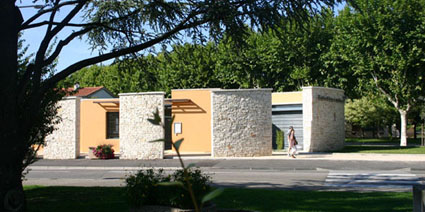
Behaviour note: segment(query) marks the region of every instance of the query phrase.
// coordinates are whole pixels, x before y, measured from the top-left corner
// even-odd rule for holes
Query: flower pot
[[[93,150],[96,148],[94,147],[89,147],[88,150],[88,159],[96,159],[96,157],[93,152]]]
[[[103,155],[99,158],[102,159],[113,159],[114,158],[114,154],[110,154],[108,155]]]

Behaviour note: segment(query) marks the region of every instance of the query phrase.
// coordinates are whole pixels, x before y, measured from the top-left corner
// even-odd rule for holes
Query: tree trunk
[[[401,120],[401,124],[400,131],[401,129],[400,138],[400,146],[407,146],[407,111],[405,110],[399,109],[400,116]]]
[[[1,180],[0,185],[1,186],[0,193],[1,202],[0,211],[12,211],[17,212],[26,211],[26,206],[25,195],[23,190],[22,181],[22,173],[21,166],[22,162],[15,160],[19,158],[16,158],[13,160],[2,158],[2,160],[10,160],[10,162],[2,163],[0,171],[2,172],[0,180]]]
[[[417,125],[415,122],[413,126],[414,126],[414,139],[417,139],[417,130],[416,129]]]
[[[1,67],[0,72],[0,95],[2,99],[0,106],[0,198],[0,211],[25,211],[25,199],[22,186],[21,173],[22,175],[22,165],[25,153],[25,136],[22,132],[22,126],[19,120],[20,115],[17,102],[17,76],[18,64],[17,60],[18,44],[18,37],[19,27],[23,20],[19,9],[15,7],[15,0],[2,0],[0,3],[0,60]]]
[[[422,127],[421,140],[421,145],[424,146],[425,146],[425,134],[424,127],[424,123],[422,123]]]

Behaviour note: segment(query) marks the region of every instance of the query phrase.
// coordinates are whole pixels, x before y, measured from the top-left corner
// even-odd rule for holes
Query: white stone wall
[[[44,150],[43,153],[43,159],[74,159],[79,156],[80,132],[80,97],[67,97],[57,103],[59,107],[58,114],[61,118],[61,122],[54,126],[56,129],[53,133],[46,137]]]
[[[151,124],[148,120],[148,118],[153,118],[153,114],[158,108],[162,121],[164,118],[164,97],[165,93],[161,92],[148,92],[144,93],[133,93],[119,94],[120,106],[120,112],[119,117],[120,125],[119,129],[120,149],[121,154],[120,159],[162,159],[164,152],[164,142],[149,142],[157,139],[164,138],[164,131],[162,127]]]
[[[212,90],[212,143],[212,157],[241,157],[264,156],[268,156],[272,154],[272,122],[271,89],[240,89],[236,90]]]
[[[340,89],[317,87],[303,87],[303,106],[304,150],[310,152],[332,151],[341,149],[344,147],[345,137],[344,96],[344,91]]]

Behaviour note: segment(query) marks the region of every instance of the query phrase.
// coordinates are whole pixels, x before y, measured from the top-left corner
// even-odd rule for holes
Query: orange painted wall
[[[279,92],[275,93],[272,93],[272,104],[301,104],[302,102],[302,92]]]
[[[174,124],[172,127],[172,136],[173,142],[184,137],[184,140],[180,147],[180,152],[185,153],[211,153],[211,91],[208,89],[186,89],[184,90],[172,90],[171,93],[172,99],[190,99],[192,102],[173,102],[172,107],[172,113],[175,117],[174,123],[178,122],[182,122],[182,134],[174,135]]]
[[[119,139],[106,139],[106,112],[119,112],[119,104],[113,103],[95,103],[93,102],[110,101],[118,101],[118,99],[82,99],[81,103],[80,112],[80,153],[88,153],[88,147],[94,147],[101,144],[112,144],[115,151],[117,153],[120,151],[119,146]]]

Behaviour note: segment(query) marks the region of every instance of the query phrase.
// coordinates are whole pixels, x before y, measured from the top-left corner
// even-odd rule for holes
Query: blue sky
[[[81,39],[75,39],[63,49],[58,59],[57,69],[58,71],[62,70],[72,64],[86,58],[92,57],[97,55],[97,51],[92,52],[84,37]],[[44,27],[40,27],[32,29],[25,30],[23,36],[26,45],[30,45],[27,53],[34,53],[38,50],[39,45],[45,34],[46,28]],[[25,21],[30,17],[36,14],[37,10],[32,8],[20,8]],[[71,7],[64,7],[58,12],[56,20],[60,20],[70,11]],[[65,36],[72,32],[72,28],[65,28],[58,36],[58,41],[65,38]],[[74,23],[79,23],[83,20],[78,16],[71,21]],[[36,22],[48,19],[48,16],[42,16]],[[336,7],[336,10],[339,10],[343,8],[344,4],[341,4]],[[112,60],[108,61],[102,63],[106,64],[110,64]],[[20,3],[19,2],[18,6],[29,5]],[[25,2],[30,4],[30,1]]]

